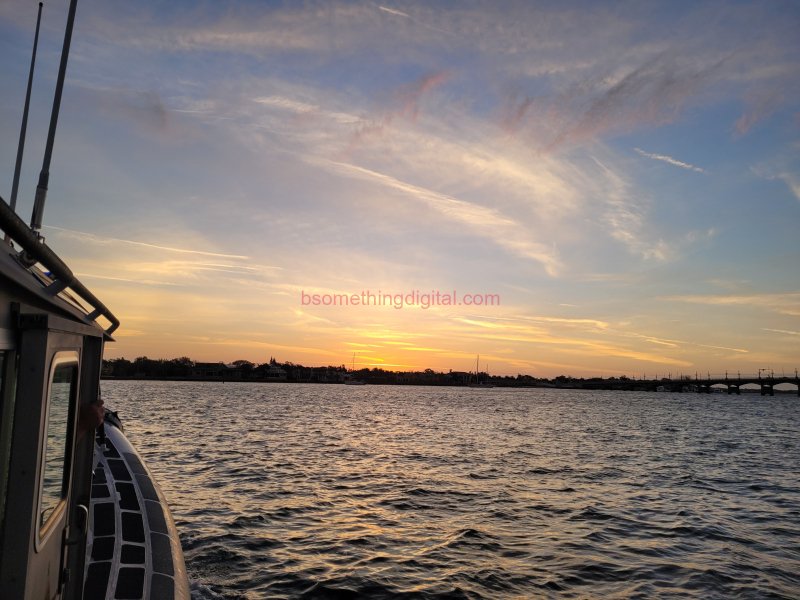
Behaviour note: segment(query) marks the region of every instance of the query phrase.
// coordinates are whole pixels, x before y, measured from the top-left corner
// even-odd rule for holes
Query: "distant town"
[[[797,385],[797,377],[773,379],[766,376],[757,378],[694,378],[686,376],[651,379],[636,379],[625,376],[584,378],[560,375],[551,379],[522,374],[501,376],[462,371],[439,372],[429,369],[418,371],[394,371],[376,368],[348,369],[345,365],[333,366],[309,367],[290,362],[280,362],[273,358],[260,365],[247,360],[237,360],[231,363],[217,362],[198,362],[186,357],[170,359],[154,359],[139,357],[132,361],[122,358],[103,360],[102,379],[139,379],[234,382],[344,384],[355,382],[376,385],[474,386],[487,387],[533,387],[578,389],[683,392],[763,392],[772,393],[773,383],[783,382]],[[761,386],[753,389],[739,388],[743,385],[757,383]],[[795,390],[779,390],[775,392],[800,393]]]

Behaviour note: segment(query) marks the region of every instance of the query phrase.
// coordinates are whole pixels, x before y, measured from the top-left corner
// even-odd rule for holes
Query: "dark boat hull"
[[[105,427],[105,442],[99,441],[95,449],[95,464],[90,511],[90,527],[87,552],[84,600],[112,598],[140,598],[157,600],[190,599],[188,579],[179,538],[169,509],[162,493],[141,458],[120,429],[107,417]]]

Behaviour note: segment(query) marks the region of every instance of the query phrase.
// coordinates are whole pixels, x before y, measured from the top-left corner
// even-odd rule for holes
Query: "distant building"
[[[451,385],[467,385],[472,380],[474,380],[474,374],[466,372],[454,371],[450,371],[447,376]]]
[[[268,381],[274,381],[281,382],[287,380],[287,372],[281,367],[277,365],[273,364],[267,364],[263,372],[264,379]]]
[[[229,369],[223,362],[213,363],[206,363],[196,362],[192,369],[192,377],[203,378],[216,378],[220,379],[225,378],[229,370]]]

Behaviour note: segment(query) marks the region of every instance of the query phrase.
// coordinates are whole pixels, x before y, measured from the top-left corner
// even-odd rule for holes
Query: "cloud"
[[[95,35],[112,39],[117,43],[152,51],[194,52],[203,51],[229,52],[261,55],[266,51],[285,52],[295,51],[306,52],[319,49],[326,43],[319,38],[317,28],[311,12],[296,8],[283,11],[256,11],[238,6],[225,12],[196,6],[191,15],[180,10],[183,20],[172,20],[152,12],[140,11],[126,19],[95,16],[92,30]],[[336,11],[344,15],[348,9],[340,7]]]
[[[74,273],[78,277],[83,277],[93,279],[97,279],[127,283],[131,283],[139,285],[154,286],[179,286],[180,284],[173,282],[160,281],[148,279],[135,279],[109,276],[89,273]]]
[[[689,295],[664,297],[666,300],[720,306],[747,306],[765,309],[792,316],[800,316],[800,291],[795,292],[740,295]]]
[[[574,150],[568,155],[541,155],[533,162],[524,140],[506,139],[497,124],[446,104],[446,95],[433,94],[422,112],[419,98],[447,82],[450,74],[443,71],[430,73],[384,94],[386,108],[373,118],[364,117],[367,99],[354,96],[346,97],[321,89],[270,82],[269,92],[249,96],[266,112],[252,116],[265,124],[259,151],[267,144],[312,164],[428,199],[438,197],[432,205],[452,220],[471,221],[470,234],[482,229],[485,238],[508,238],[498,243],[518,256],[535,257],[552,274],[563,271],[564,263],[556,246],[570,248],[584,233],[588,223],[601,222],[607,226],[603,233],[624,244],[631,254],[645,260],[667,261],[676,258],[678,248],[701,237],[691,233],[683,239],[664,239],[664,230],[654,231],[649,221],[650,200],[642,196],[624,173],[613,152],[597,142],[585,150]],[[344,153],[338,143],[349,135],[351,141]],[[474,206],[483,206],[486,210],[470,219]],[[497,235],[485,235],[486,228],[499,227]],[[253,129],[248,126],[241,134],[252,139]],[[303,120],[286,119],[287,112]],[[547,244],[535,238],[547,234]],[[391,224],[383,220],[382,228],[391,228]],[[480,220],[486,220],[486,227],[480,227]],[[453,204],[454,199],[468,204]],[[413,177],[415,185],[406,184]]]
[[[661,345],[677,349],[683,346],[693,346],[697,347],[721,350],[730,351],[737,353],[749,353],[749,350],[741,348],[705,344],[684,340],[659,338],[654,336],[641,334],[630,332],[623,332],[623,335],[640,339],[659,345]]]
[[[800,332],[798,331],[787,330],[779,329],[766,328],[762,328],[762,330],[777,333],[795,336],[800,336]]]
[[[378,8],[380,10],[388,13],[394,15],[407,18],[411,18],[408,14],[398,10],[379,5]]]
[[[744,97],[746,102],[739,126],[744,133],[770,114],[795,113],[789,65],[796,62],[796,33],[780,12],[741,4],[721,11],[705,2],[676,13],[633,4],[620,11],[601,4],[504,3],[502,12],[490,2],[454,3],[198,3],[164,11],[159,5],[111,5],[89,0],[92,9],[78,15],[85,33],[76,39],[70,73],[81,77],[81,100],[137,129],[174,132],[185,123],[197,136],[166,148],[143,136],[124,137],[125,129],[88,114],[60,160],[79,160],[102,179],[101,185],[71,184],[83,208],[104,205],[97,218],[121,208],[137,227],[113,232],[133,239],[73,237],[79,260],[76,266],[130,309],[158,319],[168,295],[199,306],[180,315],[193,327],[226,329],[225,338],[263,339],[253,332],[286,330],[265,342],[324,347],[362,341],[363,317],[388,320],[369,332],[378,342],[398,329],[409,348],[480,348],[482,357],[511,347],[517,358],[545,355],[558,362],[571,352],[581,366],[624,363],[603,352],[643,352],[657,362],[740,354],[746,343],[705,323],[654,324],[649,338],[626,338],[619,313],[645,331],[654,310],[643,299],[675,293],[675,273],[689,273],[698,282],[722,270],[729,236],[721,236],[713,253],[699,252],[683,263],[682,248],[707,241],[713,232],[687,232],[685,177],[648,191],[636,179],[641,157],[701,173],[702,167],[647,150],[669,150],[673,135],[719,135],[740,115],[727,110]],[[323,313],[328,319],[292,316],[298,294],[273,284],[353,287],[372,277],[375,287],[410,281],[462,287],[475,279],[504,293],[502,314],[532,312],[515,330],[457,322],[456,335],[423,338],[456,314],[403,314],[391,322],[388,311]],[[776,127],[759,132],[760,143],[726,154],[726,167],[705,177],[702,219],[743,201],[747,181],[727,195],[716,179],[763,159],[749,153],[768,149]],[[784,183],[800,198],[797,171],[788,161],[775,166],[776,185],[761,187],[787,202]],[[785,257],[791,242],[780,228],[761,241],[767,255]],[[231,296],[223,321],[204,318],[204,307]],[[798,311],[798,302],[751,300],[747,307]],[[272,280],[244,254],[285,266]],[[520,338],[518,343],[482,344],[482,332]],[[161,233],[164,223],[185,223],[190,236]],[[0,17],[15,18],[22,1],[0,3]],[[780,290],[768,272],[757,277],[761,292]],[[160,278],[174,287],[132,292],[129,283],[160,285]],[[636,140],[605,145],[605,139],[636,130]],[[776,332],[755,338],[750,357],[763,337],[789,346]],[[753,290],[709,288],[710,292],[745,296]],[[30,26],[15,32],[28,53]],[[709,302],[695,312],[707,314],[728,310]],[[715,351],[680,340],[720,342]],[[12,106],[13,85],[0,97],[0,105]],[[703,147],[685,157],[704,166]],[[743,13],[764,15],[751,28]],[[308,342],[316,334],[325,327],[329,340]],[[236,315],[250,314],[245,335]],[[724,210],[722,225],[742,214]],[[678,131],[653,128],[678,120]],[[542,273],[574,276],[551,282]],[[143,199],[139,210],[131,210],[131,198]],[[582,307],[554,307],[562,299]],[[535,316],[550,305],[554,316]],[[98,189],[120,191],[106,198]],[[764,87],[763,97],[748,91]]]
[[[298,113],[316,112],[320,110],[319,106],[280,96],[271,96],[254,98],[254,102],[261,104],[286,109]]]
[[[349,154],[369,138],[379,137],[385,134],[397,118],[408,120],[412,122],[416,121],[419,115],[421,99],[426,93],[443,84],[449,77],[448,72],[440,71],[427,74],[408,84],[402,86],[394,91],[390,105],[379,118],[364,121],[352,136],[345,153]]]
[[[696,61],[679,62],[676,57],[665,52],[616,78],[612,77],[596,82],[589,81],[562,94],[548,109],[563,123],[550,143],[545,147],[549,150],[554,150],[563,145],[582,142],[611,133],[626,132],[643,125],[653,126],[666,124],[674,120],[680,112],[685,102],[702,88],[711,84],[717,76],[726,59],[719,60],[705,65],[698,65]]]
[[[152,90],[144,91],[121,89],[102,90],[103,95],[98,97],[98,102],[101,109],[111,114],[120,113],[142,125],[150,127],[158,131],[166,129],[168,125],[168,112],[159,94]]]
[[[546,317],[544,316],[534,316],[530,317],[519,317],[520,319],[528,321],[550,323],[571,326],[576,326],[584,328],[588,325],[593,330],[604,330],[608,328],[609,324],[604,321],[594,319],[578,318]],[[575,306],[573,305],[562,305],[563,306]]]
[[[543,265],[548,274],[557,275],[561,263],[551,248],[532,240],[530,234],[519,227],[517,223],[495,210],[465,201],[428,189],[410,184],[385,174],[352,164],[325,160],[322,165],[331,170],[359,179],[369,181],[400,192],[421,202],[449,220],[469,226],[472,232],[488,239],[520,256],[537,261]]]
[[[772,181],[779,180],[786,184],[789,190],[796,199],[800,201],[800,178],[790,170],[793,166],[787,158],[773,160],[770,165],[770,163],[753,166],[749,169],[758,177]],[[796,151],[800,144],[796,144],[794,150]]]
[[[631,183],[620,174],[596,158],[592,158],[593,162],[600,168],[606,188],[604,193],[606,209],[601,218],[605,224],[609,227],[612,237],[626,246],[628,250],[646,260],[666,261],[673,256],[673,250],[669,244],[662,239],[653,240],[653,236],[646,231],[645,206],[642,201],[635,201]]]
[[[782,173],[778,175],[778,178],[785,182],[788,187],[797,200],[800,201],[800,179],[790,173]]]
[[[171,252],[233,259],[244,260],[249,260],[250,256],[240,255],[217,253],[201,250],[185,249],[159,245],[137,241],[115,238],[98,236],[94,234],[53,226],[44,225],[44,228],[59,231],[73,237],[77,237],[98,244],[114,244],[118,243],[143,247]]]
[[[431,15],[429,11],[426,18],[416,19],[409,14],[399,10],[390,8],[382,5],[377,5],[377,7],[380,11],[409,20],[422,27],[435,32],[449,35],[454,32],[447,30],[435,26],[430,23],[431,19]]]
[[[777,111],[784,101],[784,94],[782,90],[769,87],[771,88],[761,88],[755,93],[751,95],[747,102],[748,106],[746,111],[738,118],[734,126],[737,134],[744,135],[748,133],[755,124],[765,119]]]
[[[534,333],[505,333],[500,331],[496,333],[489,332],[480,336],[482,340],[491,340],[509,342],[519,342],[527,344],[544,344],[558,346],[561,353],[593,357],[595,362],[600,358],[624,358],[663,365],[669,365],[687,367],[693,364],[686,360],[625,347],[607,342],[574,338],[555,337],[548,334]]]
[[[638,154],[651,159],[665,162],[672,165],[685,169],[701,173],[705,173],[706,171],[699,167],[678,160],[666,155],[650,153],[638,148],[633,148]]]
[[[506,105],[502,107],[501,118],[501,127],[509,134],[514,134],[520,129],[521,125],[524,121],[527,111],[534,105],[535,99],[527,96],[521,100],[515,97],[508,99]]]
[[[400,106],[392,114],[406,117],[415,120],[419,113],[419,103],[422,96],[427,92],[441,85],[448,79],[449,75],[446,71],[439,71],[424,75],[410,84],[402,87],[395,95],[396,99]]]
[[[365,122],[363,118],[357,115],[344,112],[324,109],[318,105],[276,94],[276,95],[257,97],[252,101],[263,106],[268,107],[275,108],[293,113],[299,118],[313,119],[319,122],[319,120],[326,121],[332,124],[344,126],[357,125]]]

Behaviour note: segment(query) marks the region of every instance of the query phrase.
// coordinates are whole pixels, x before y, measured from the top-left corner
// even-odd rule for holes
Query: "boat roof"
[[[61,316],[82,323],[94,329],[107,340],[112,341],[111,335],[120,322],[103,303],[78,280],[67,266],[19,217],[0,197],[0,229],[9,237],[5,242],[0,237],[0,276],[4,281],[3,289],[8,291],[14,298],[31,306],[52,311]]]

